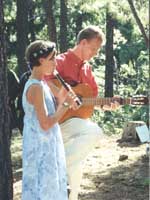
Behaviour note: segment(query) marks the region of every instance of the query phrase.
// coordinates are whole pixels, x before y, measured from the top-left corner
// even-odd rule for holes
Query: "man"
[[[63,139],[65,147],[66,155],[67,167],[69,180],[69,184],[71,188],[71,191],[69,196],[69,200],[78,200],[78,194],[82,177],[82,166],[83,162],[89,153],[101,138],[103,134],[102,133],[102,129],[95,123],[88,119],[84,119],[79,116],[74,115],[60,124],[62,132]],[[77,86],[82,83],[83,84],[88,84],[89,88],[92,92],[92,96],[95,97],[98,95],[98,86],[93,75],[91,67],[87,61],[88,61],[96,55],[98,51],[101,47],[103,42],[103,34],[99,28],[95,26],[88,26],[79,32],[76,45],[71,49],[66,52],[61,54],[56,57],[57,66],[57,70],[62,78],[69,84],[72,86]],[[117,106],[113,104],[110,108],[114,108]]]
[[[16,100],[18,96],[19,88],[19,80],[16,74],[13,70],[9,69],[8,70],[8,74],[7,72],[8,78],[8,91],[9,105],[10,113],[9,111],[10,121],[10,125],[11,131],[15,128],[19,127],[18,126],[18,119],[16,105]]]
[[[30,70],[22,74],[21,78],[20,76],[19,84],[18,99],[17,103],[18,117],[18,127],[22,135],[23,128],[23,124],[24,112],[22,104],[22,96],[25,84],[29,78],[31,74],[31,71]]]

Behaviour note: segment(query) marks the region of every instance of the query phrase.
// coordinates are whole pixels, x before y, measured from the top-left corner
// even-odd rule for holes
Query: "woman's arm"
[[[70,99],[68,92],[67,92],[65,97],[64,98],[63,102],[59,103],[59,104],[56,111],[53,115],[49,116],[47,112],[46,111],[44,103],[44,93],[42,88],[40,85],[34,84],[28,90],[26,96],[27,94],[27,99],[29,102],[29,103],[33,105],[36,111],[37,117],[39,121],[40,125],[42,129],[47,130],[52,127],[55,123],[59,121],[60,119],[65,113],[69,108],[70,105],[71,107],[74,103],[75,105],[75,98]],[[67,105],[63,103],[66,102],[68,106],[65,106]]]

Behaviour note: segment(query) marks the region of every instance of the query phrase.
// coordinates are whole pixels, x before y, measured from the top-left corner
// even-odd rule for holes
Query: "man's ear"
[[[80,44],[83,45],[87,44],[87,39],[84,39],[80,41]]]

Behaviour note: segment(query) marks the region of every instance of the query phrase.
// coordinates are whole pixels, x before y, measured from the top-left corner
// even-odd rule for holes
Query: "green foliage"
[[[5,35],[7,43],[7,53],[8,57],[11,57],[12,54],[16,54],[16,20],[15,22],[16,18],[16,3],[12,1],[8,0],[6,0],[5,4],[4,5],[4,15],[5,31],[6,34]]]
[[[102,129],[103,129],[105,133],[109,135],[114,134],[122,133],[123,128],[124,124],[128,121],[145,121],[147,124],[148,120],[148,106],[140,106],[138,107],[130,105],[126,105],[121,107],[115,111],[105,111],[105,112],[102,110],[95,110],[93,115],[92,117],[93,121],[97,122]]]
[[[8,22],[6,23],[10,22],[16,18],[16,3],[13,1],[7,0],[4,5],[4,14],[5,14],[4,16],[5,22]]]
[[[17,64],[17,58],[14,56],[13,56],[8,59],[7,60],[7,65],[9,69],[11,69],[17,73],[16,62]]]

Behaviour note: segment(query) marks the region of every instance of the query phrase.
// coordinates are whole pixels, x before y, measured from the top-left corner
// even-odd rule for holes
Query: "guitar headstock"
[[[133,96],[131,99],[131,104],[134,105],[148,105],[149,101],[148,102],[148,97],[143,95],[135,95],[137,96]]]

